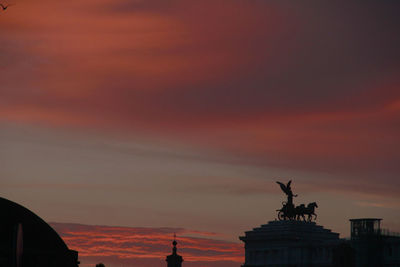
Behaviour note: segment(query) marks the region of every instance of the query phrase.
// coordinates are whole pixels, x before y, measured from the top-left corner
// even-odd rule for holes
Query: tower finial
[[[175,255],[177,252],[177,248],[176,247],[177,243],[176,238],[176,233],[174,233],[174,239],[172,243],[173,245],[173,254]]]

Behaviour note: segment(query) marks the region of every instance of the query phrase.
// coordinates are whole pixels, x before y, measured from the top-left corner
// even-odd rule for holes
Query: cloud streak
[[[75,224],[55,223],[50,223],[60,235],[70,248],[78,251],[82,266],[86,266],[93,263],[103,261],[114,266],[125,264],[132,266],[154,266],[155,263],[160,266],[164,264],[165,257],[171,253],[171,243],[175,232],[178,236],[178,251],[184,258],[186,266],[235,266],[243,261],[243,249],[240,244],[212,239],[209,237],[218,238],[218,234],[214,233],[188,230],[180,228],[144,228],[124,227],[96,226]]]

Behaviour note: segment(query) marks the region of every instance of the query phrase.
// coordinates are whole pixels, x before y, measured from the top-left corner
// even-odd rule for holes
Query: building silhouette
[[[341,241],[338,234],[322,227],[313,222],[290,220],[284,220],[280,221],[273,221],[245,233],[245,236],[239,237],[245,244],[245,264],[241,267],[253,267],[257,266],[270,267],[284,266],[289,267],[328,266],[332,266],[334,249]]]
[[[182,265],[183,260],[182,256],[178,255],[177,252],[177,244],[176,237],[174,234],[174,239],[172,243],[173,247],[172,252],[172,254],[167,256],[166,259],[167,263],[167,267],[181,267]]]
[[[29,210],[18,204],[0,197],[0,209],[1,213],[0,226],[0,267],[55,267],[78,267],[78,251],[70,250],[58,234],[45,222],[39,217]]]
[[[350,243],[355,253],[355,266],[360,267],[374,267],[379,266],[392,267],[396,267],[400,266],[400,235],[381,228],[381,219],[375,218],[364,218],[360,219],[350,219],[351,227],[351,238]]]
[[[278,220],[272,221],[246,232],[244,236],[239,237],[245,244],[245,263],[241,267],[400,267],[400,234],[394,234],[380,228],[381,219],[372,218],[358,219],[351,219],[351,239],[340,239],[338,234],[313,222],[317,217],[314,209],[319,207],[316,202],[312,202],[307,205],[303,204],[296,206],[293,202],[293,197],[298,196],[292,192],[291,180],[286,183],[276,182],[287,197],[287,201],[282,202],[282,208],[277,210]]]
[[[258,227],[246,232],[244,236],[239,237],[245,244],[245,262],[242,267],[351,267],[400,267],[400,235],[380,228],[381,219],[369,218],[364,219],[351,219],[351,239],[343,239],[339,238],[339,234],[316,224],[315,222],[292,220],[271,221],[267,224]]]

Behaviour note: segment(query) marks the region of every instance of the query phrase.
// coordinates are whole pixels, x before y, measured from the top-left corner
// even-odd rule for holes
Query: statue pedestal
[[[250,231],[245,232],[245,236],[239,237],[245,244],[245,263],[242,267],[261,267],[294,266],[298,267],[303,266],[333,266],[332,262],[333,250],[340,241],[338,233],[335,233],[318,225],[314,222],[292,221],[271,221],[267,224],[261,226]]]

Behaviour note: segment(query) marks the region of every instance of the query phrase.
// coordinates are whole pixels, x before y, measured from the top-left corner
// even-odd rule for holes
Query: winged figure
[[[284,184],[278,181],[275,183],[278,183],[280,186],[283,192],[287,195],[292,194],[291,187],[290,188],[291,183],[291,180],[289,180],[289,181],[286,186],[285,184]]]
[[[291,189],[291,180],[289,180],[289,181],[286,185],[282,183],[277,181],[277,182],[280,186],[282,190],[287,196],[288,201],[287,202],[288,205],[293,206],[293,197],[297,197],[297,195],[294,195]]]

